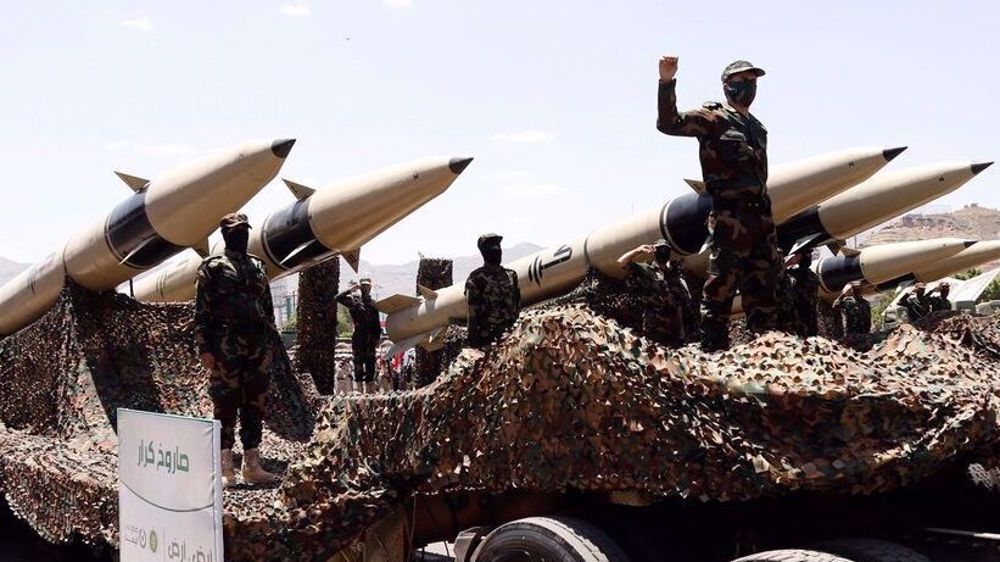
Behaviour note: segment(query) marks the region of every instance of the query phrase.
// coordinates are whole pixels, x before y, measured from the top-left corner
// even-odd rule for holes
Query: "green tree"
[[[871,307],[872,323],[875,329],[879,330],[883,329],[884,323],[884,312],[895,297],[895,292],[890,291],[877,295],[875,299],[871,301]]]
[[[341,337],[350,337],[353,333],[353,323],[346,307],[339,304],[337,306],[337,312],[338,334]]]
[[[970,279],[981,274],[983,272],[979,269],[974,267],[962,272],[953,275],[954,278],[961,280],[965,280]]]
[[[995,279],[990,283],[977,300],[977,302],[986,302],[994,300],[1000,300],[1000,279]]]

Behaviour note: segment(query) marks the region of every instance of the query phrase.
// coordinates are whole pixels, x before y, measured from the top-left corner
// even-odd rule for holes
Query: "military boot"
[[[280,481],[279,477],[267,471],[261,466],[259,449],[249,449],[244,452],[242,474],[244,482],[250,484],[271,484]]]
[[[221,449],[221,460],[222,482],[224,488],[235,484],[235,474],[233,462],[233,458],[231,449]]]

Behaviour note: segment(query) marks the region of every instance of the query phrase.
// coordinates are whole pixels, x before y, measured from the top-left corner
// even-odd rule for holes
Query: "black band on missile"
[[[694,254],[700,251],[708,235],[706,223],[712,208],[712,197],[706,194],[687,193],[670,201],[661,213],[660,226],[663,238],[670,241],[675,245],[674,249],[686,255]]]
[[[859,256],[838,256],[821,260],[818,267],[818,275],[821,283],[826,290],[830,292],[840,292],[848,283],[863,279],[863,273]]]
[[[307,199],[297,202],[270,215],[262,227],[262,239],[264,251],[272,262],[285,270],[292,269],[302,264],[315,262],[335,251],[328,248],[318,241],[309,224],[308,205],[311,199]],[[286,260],[293,253],[292,257]]]
[[[148,269],[186,248],[174,244],[162,238],[151,225],[145,206],[146,191],[141,191],[134,194],[114,208],[108,217],[105,227],[105,239],[109,248],[122,264],[137,269]]]
[[[909,273],[907,274],[876,285],[876,287],[880,292],[897,288],[905,283],[916,283],[917,279],[913,273]]]
[[[814,247],[830,242],[832,238],[823,226],[817,207],[812,207],[794,216],[776,227],[779,246],[785,252],[789,251],[796,242],[804,237],[816,234],[821,234],[810,245]]]

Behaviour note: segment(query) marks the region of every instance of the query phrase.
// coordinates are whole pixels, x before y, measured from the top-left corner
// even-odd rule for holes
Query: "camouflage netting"
[[[869,494],[906,486],[973,458],[989,455],[998,435],[1000,318],[934,318],[922,331],[906,325],[864,354],[822,338],[800,339],[775,332],[721,354],[705,355],[694,346],[667,351],[582,304],[551,304],[525,312],[510,334],[485,353],[464,349],[434,384],[412,392],[316,399],[309,383],[289,373],[276,374],[275,409],[262,448],[272,467],[286,476],[280,489],[227,491],[225,520],[227,559],[325,559],[415,493],[537,491],[640,491],[655,497],[682,497],[697,501],[734,501],[777,496],[794,491]],[[0,488],[17,512],[50,540],[67,540],[73,533],[95,542],[116,540],[115,441],[110,413],[118,405],[198,415],[211,412],[204,388],[207,376],[196,363],[187,306],[139,305],[126,298],[69,292],[43,320],[0,344],[0,390],[7,399],[0,409]],[[312,429],[310,411],[319,411],[309,444],[296,441]]]
[[[52,542],[65,542],[77,537],[89,543],[117,544],[117,438],[115,432],[116,408],[123,407],[211,418],[212,406],[207,393],[208,374],[199,364],[192,334],[192,305],[142,305],[122,295],[97,295],[72,287],[65,289],[56,305],[39,321],[0,342],[0,440],[0,489],[14,512]],[[310,380],[300,380],[283,362],[275,361],[269,398],[273,406],[262,447],[269,468],[281,472],[288,462],[302,455],[304,443],[310,438],[319,398]],[[244,491],[236,490],[226,496],[227,507],[238,512],[247,503]]]
[[[295,355],[295,367],[297,371],[311,374],[318,391],[323,394],[332,394],[335,386],[336,376],[335,344],[338,333],[337,316],[337,304],[333,298],[339,291],[340,258],[336,258],[314,266],[302,272],[299,277],[299,284],[297,316],[297,347]]]
[[[435,291],[453,284],[453,261],[449,259],[437,258],[427,258],[421,257],[418,266],[416,281],[416,294],[420,294],[419,285]],[[414,382],[417,387],[426,386],[434,381],[442,369],[442,350],[431,352],[418,347],[415,351]]]

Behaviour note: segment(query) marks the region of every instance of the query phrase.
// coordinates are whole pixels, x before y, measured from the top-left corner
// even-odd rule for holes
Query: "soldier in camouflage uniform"
[[[677,270],[671,270],[669,263],[671,252],[669,244],[665,240],[661,239],[651,245],[644,245],[634,249],[621,256],[617,261],[626,270],[626,281],[630,290],[640,297],[642,304],[642,324],[644,336],[668,347],[679,347],[685,344],[687,339],[681,300],[672,286],[671,278],[681,281]],[[637,263],[639,259],[645,260],[652,258],[652,264]]]
[[[786,266],[783,252],[779,248],[778,253],[780,266],[775,281],[775,294],[782,297],[776,301],[776,324],[777,328],[786,333],[792,334],[796,333],[796,317],[794,307],[794,302],[791,296],[793,290],[791,277],[787,266]]]
[[[237,416],[240,420],[240,437],[244,452],[242,475],[245,482],[255,484],[272,483],[279,479],[262,468],[258,447],[262,438],[262,428],[266,410],[266,398],[269,385],[269,368],[274,355],[273,345],[278,341],[271,295],[264,264],[260,259],[247,253],[249,223],[245,215],[233,213],[223,217],[220,226],[226,245],[225,253],[205,258],[199,268],[194,323],[197,342],[203,364],[211,370],[210,393],[214,406],[214,416],[222,425],[221,448],[223,483],[227,486],[236,482],[232,454]]]
[[[671,259],[666,269],[666,279],[672,293],[677,301],[682,313],[686,342],[697,341],[699,326],[701,320],[698,305],[693,296],[688,283],[682,261]],[[671,251],[669,244],[666,248]]]
[[[354,325],[354,329],[351,340],[355,383],[361,386],[361,392],[367,392],[370,384],[374,383],[376,370],[376,349],[381,338],[381,326],[379,313],[371,297],[371,280],[367,278],[362,278],[359,283],[354,283],[347,289],[336,295],[335,300],[347,308],[351,316]],[[360,292],[360,295],[353,293]]]
[[[927,301],[931,312],[944,311],[948,311],[952,310],[952,306],[948,296],[950,292],[950,285],[946,282],[941,282],[928,294]]]
[[[677,57],[666,56],[660,59],[657,129],[665,134],[698,137],[705,190],[712,199],[712,209],[708,222],[711,252],[707,279],[703,290],[701,336],[702,348],[710,351],[728,347],[728,322],[736,289],[740,290],[749,330],[758,333],[775,327],[777,313],[774,288],[780,266],[770,200],[766,191],[768,171],[765,127],[748,111],[756,92],[756,80],[765,72],[746,61],[737,61],[727,66],[722,75],[727,103],[710,102],[692,111],[678,112],[676,104],[676,85]]]
[[[478,241],[478,247],[484,260],[484,265],[470,273],[465,284],[465,295],[468,303],[467,346],[477,348],[481,348],[495,341],[514,324],[520,312],[520,294],[517,272],[501,266],[502,254],[501,244],[502,236],[493,233],[481,236]]]
[[[843,292],[835,299],[832,309],[838,313],[838,321],[843,318],[843,333],[845,340],[855,336],[868,334],[871,329],[871,308],[867,300],[863,297],[860,283],[851,283],[844,287]]]
[[[918,283],[899,300],[899,304],[905,308],[907,312],[907,317],[910,322],[916,322],[927,316],[931,311],[931,307],[925,292],[925,283]]]
[[[812,250],[805,250],[796,254],[794,266],[788,270],[791,286],[790,300],[792,301],[794,334],[804,337],[811,337],[818,335],[818,307],[819,277],[811,270],[812,256]]]

